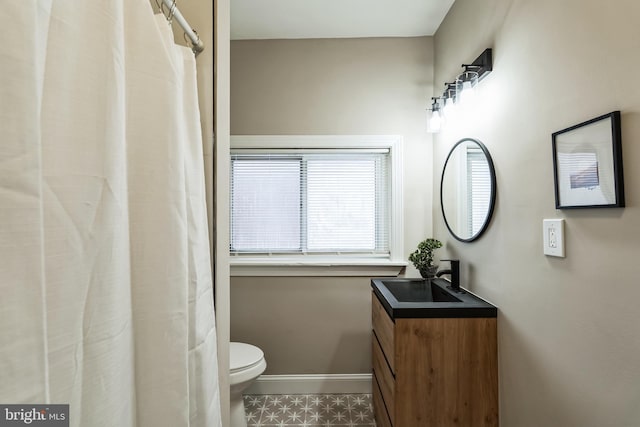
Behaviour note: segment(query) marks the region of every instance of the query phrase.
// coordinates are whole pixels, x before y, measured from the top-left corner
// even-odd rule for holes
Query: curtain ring
[[[165,19],[168,19],[167,14],[168,13],[165,13],[164,9],[165,5],[163,1],[160,5],[160,9],[161,13],[165,16]]]
[[[154,0],[159,12],[162,12],[164,15],[162,8],[161,3],[160,5],[159,0]]]
[[[169,24],[171,24],[175,11],[177,7],[176,2],[176,0],[173,0],[168,12],[166,14],[164,10],[165,4],[163,1],[160,6],[160,10],[163,14],[167,20]]]
[[[171,24],[177,6],[176,4],[177,0],[173,0],[169,11],[169,15],[168,15],[167,19]]]

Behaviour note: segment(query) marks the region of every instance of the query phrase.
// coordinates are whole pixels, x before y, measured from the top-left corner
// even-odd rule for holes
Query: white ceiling
[[[407,37],[433,35],[446,15],[455,0],[231,0],[231,36],[232,40],[252,39],[344,38],[371,37]]]

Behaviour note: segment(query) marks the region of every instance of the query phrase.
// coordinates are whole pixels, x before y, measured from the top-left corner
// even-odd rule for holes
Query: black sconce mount
[[[493,67],[492,52],[492,48],[488,48],[483,51],[481,55],[476,58],[471,64],[462,64],[466,71],[470,70],[478,73],[478,80],[482,80],[488,73],[492,71]]]

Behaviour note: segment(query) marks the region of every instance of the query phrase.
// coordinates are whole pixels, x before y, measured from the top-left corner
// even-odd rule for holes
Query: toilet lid
[[[230,342],[230,370],[233,371],[241,369],[245,369],[257,364],[263,359],[264,353],[257,347],[249,344],[236,342]]]

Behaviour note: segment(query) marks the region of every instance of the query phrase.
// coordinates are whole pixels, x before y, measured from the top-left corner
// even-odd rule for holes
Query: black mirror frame
[[[497,190],[496,177],[495,170],[491,155],[485,145],[481,142],[472,138],[463,138],[456,143],[451,149],[445,161],[442,172],[440,186],[440,202],[443,219],[447,228],[452,236],[459,241],[469,243],[474,241],[481,237],[488,227],[492,218],[495,205]],[[484,223],[478,232],[467,239],[462,238],[455,233],[451,228],[448,221],[444,210],[443,195],[443,187],[446,168],[450,158],[457,147],[461,144],[470,141],[477,144],[484,154],[487,160],[490,172],[491,186],[491,191],[489,209]]]

